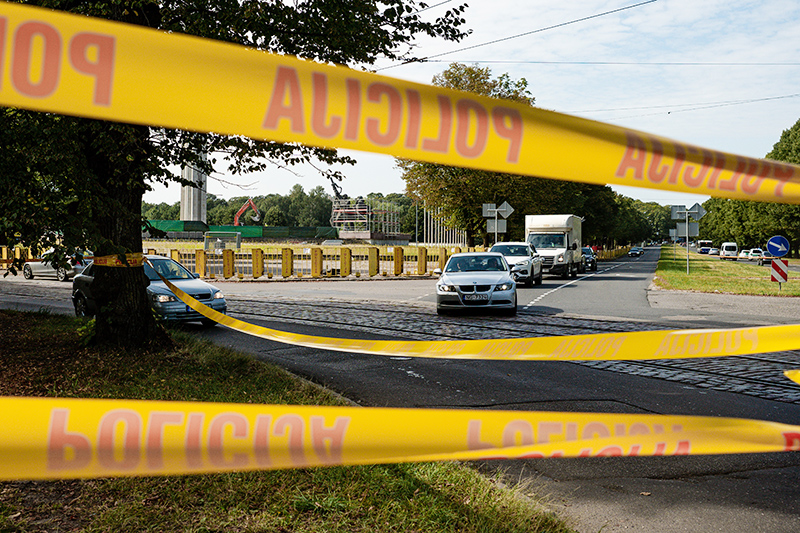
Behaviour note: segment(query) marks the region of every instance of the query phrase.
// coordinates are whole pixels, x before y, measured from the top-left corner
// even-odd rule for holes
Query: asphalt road
[[[762,357],[675,363],[671,366],[618,363],[611,365],[486,361],[444,361],[343,354],[281,345],[220,328],[189,328],[219,343],[246,351],[326,386],[365,406],[429,407],[679,414],[744,417],[800,424],[800,400],[792,383],[785,383],[779,369],[800,365],[800,354],[789,352]],[[519,315],[515,318],[436,317],[431,280],[271,283],[218,282],[228,295],[231,315],[260,324],[310,334],[367,338],[483,338],[505,336],[549,335],[632,330],[744,324],[755,317],[763,323],[800,323],[800,307],[785,304],[777,317],[754,314],[751,300],[719,295],[664,294],[647,290],[658,251],[652,249],[643,256],[601,265],[598,274],[577,281],[546,278],[543,286],[521,291]],[[800,457],[795,453],[776,454],[642,458],[615,458],[493,462],[475,466],[487,470],[503,469],[513,478],[528,481],[548,506],[570,521],[579,532],[676,531],[780,532],[800,531]],[[68,284],[45,281],[0,280],[0,305],[68,311]]]

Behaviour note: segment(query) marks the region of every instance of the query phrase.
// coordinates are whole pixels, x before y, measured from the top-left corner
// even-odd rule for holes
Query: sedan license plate
[[[479,301],[486,300],[490,299],[488,294],[465,294],[467,295],[463,295],[463,297],[465,301]]]

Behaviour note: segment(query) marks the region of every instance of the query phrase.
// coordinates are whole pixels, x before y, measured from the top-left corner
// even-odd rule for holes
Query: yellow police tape
[[[800,203],[800,167],[715,151],[641,132],[481,96],[263,52],[236,45],[15,4],[0,1],[0,105],[141,124],[216,133],[334,148],[345,148],[387,154],[402,158],[501,172],[603,184],[625,185],[742,199]]]
[[[492,171],[603,184],[616,184],[753,200],[800,203],[800,167],[714,151],[649,134],[489,98],[266,53],[233,45],[0,1],[0,105],[125,122],[381,153],[398,157]],[[273,406],[125,401],[0,398],[0,479],[31,479],[200,472],[324,465],[455,459],[770,452],[800,449],[800,427],[768,422],[708,417]],[[527,360],[641,359],[738,355],[798,348],[798,326],[606,334],[569,337],[458,341],[364,341],[306,336],[262,328],[214,312],[169,284],[179,298],[206,316],[245,333],[316,348],[389,355]],[[798,370],[786,374],[797,382]]]
[[[560,457],[645,456],[800,451],[800,426],[743,419],[653,415],[410,409],[230,404],[215,403],[0,397],[0,479],[55,479],[135,475],[153,475],[422,461]]]
[[[730,356],[800,349],[800,328],[796,325],[771,326],[731,329],[666,330],[565,336],[445,341],[369,340],[312,336],[271,329],[242,321],[221,313],[201,303],[161,276],[170,290],[188,306],[204,316],[230,328],[255,336],[283,343],[320,349],[377,355],[434,358],[508,360],[524,361],[531,360],[570,361],[671,359]]]
[[[139,267],[144,265],[144,258],[143,253],[129,253],[130,254],[94,257],[93,262],[95,265],[111,267]],[[124,256],[124,261],[120,258]]]

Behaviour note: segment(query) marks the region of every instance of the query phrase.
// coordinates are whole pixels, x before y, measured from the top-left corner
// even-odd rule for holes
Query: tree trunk
[[[148,161],[148,127],[93,122],[88,123],[90,130],[86,145],[90,173],[95,182],[96,192],[92,211],[100,235],[105,243],[94,250],[95,256],[103,256],[142,252],[141,223],[141,207]],[[96,343],[126,347],[162,346],[168,337],[156,321],[148,300],[146,281],[142,267],[119,267],[95,266],[93,288],[98,308],[95,329]]]

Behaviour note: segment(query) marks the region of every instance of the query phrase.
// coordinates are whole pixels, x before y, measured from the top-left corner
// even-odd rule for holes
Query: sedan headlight
[[[224,295],[220,290],[213,295],[214,300],[215,299],[223,299],[224,297]]]
[[[557,261],[560,262],[564,262],[564,256],[565,255],[561,254],[559,256],[558,254]]]
[[[157,303],[164,303],[177,301],[177,298],[175,296],[167,294],[153,294],[152,297],[153,301]]]
[[[527,259],[529,260],[524,260],[517,263],[516,264],[515,266],[526,267],[530,265],[531,264],[531,260]]]
[[[511,290],[514,286],[515,285],[511,282],[505,282],[507,283],[500,284],[495,286],[495,290],[498,291],[506,291]]]
[[[437,284],[437,289],[441,292],[456,292],[456,287],[452,285],[440,284],[438,286]]]

